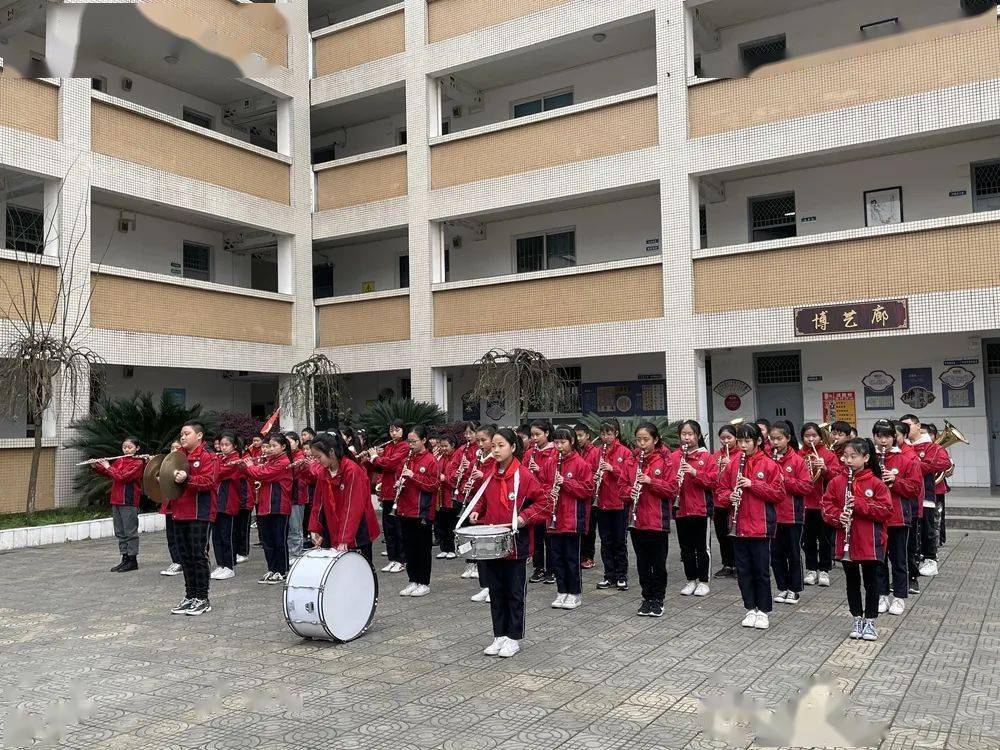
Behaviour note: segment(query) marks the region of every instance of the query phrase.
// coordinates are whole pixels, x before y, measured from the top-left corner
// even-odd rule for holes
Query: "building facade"
[[[911,411],[941,426],[946,418],[971,441],[955,449],[957,486],[1000,484],[1000,35],[996,4],[967,0],[687,0],[403,0],[315,0],[283,4],[287,38],[231,0],[181,5],[200,25],[237,37],[278,70],[268,77],[205,79],[195,52],[173,51],[167,38],[136,45],[140,26],[102,40],[101,68],[92,79],[30,80],[0,76],[0,173],[5,217],[0,272],[10,284],[27,263],[56,280],[73,269],[72,295],[110,390],[162,392],[210,408],[269,414],[291,365],[320,350],[343,368],[357,409],[389,391],[437,402],[453,416],[510,422],[517,409],[510,403],[469,404],[477,359],[490,348],[532,347],[558,363],[577,388],[558,413],[663,414],[718,426],[737,416],[802,419],[849,415],[865,433],[875,419]],[[62,404],[37,427],[13,416],[0,423],[4,476],[22,475],[33,429],[43,430],[48,503],[72,504],[73,451],[59,450],[71,414],[87,409],[90,393]],[[5,62],[44,54],[54,35],[42,23],[0,46]]]

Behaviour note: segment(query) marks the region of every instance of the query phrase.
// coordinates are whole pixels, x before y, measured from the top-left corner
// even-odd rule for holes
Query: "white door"
[[[757,412],[755,418],[765,418],[770,422],[787,419],[791,421],[794,429],[799,430],[803,420],[803,406],[800,367],[800,357],[798,352],[769,352],[755,355],[755,371]]]

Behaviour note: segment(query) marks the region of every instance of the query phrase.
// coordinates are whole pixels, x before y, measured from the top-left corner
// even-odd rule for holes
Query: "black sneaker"
[[[529,583],[539,583],[545,580],[545,574],[544,570],[538,569],[534,569],[529,579]]]
[[[629,590],[628,580],[619,580],[616,585],[617,590],[624,592]]]
[[[118,572],[129,572],[138,570],[139,567],[137,561],[137,557],[133,556],[126,556],[126,559],[121,568],[120,567]]]
[[[799,593],[787,591],[784,597],[784,603],[794,605],[798,603],[800,599]]]
[[[718,579],[729,578],[733,576],[733,569],[728,566],[724,566],[715,573],[713,577]]]
[[[596,588],[600,590],[601,589],[608,589],[613,588],[614,584],[606,578],[596,584]]]
[[[171,610],[171,614],[180,615],[186,614],[188,610],[193,604],[195,600],[193,599],[186,598]]]
[[[546,584],[552,585],[556,584],[556,578],[554,573],[548,573],[545,577],[543,582]]]
[[[193,599],[191,605],[184,614],[191,616],[196,616],[204,614],[211,611],[212,608],[209,600],[207,599]]]
[[[918,579],[914,578],[909,580],[908,593],[916,595],[920,593],[920,588]]]
[[[650,616],[650,608],[652,603],[648,600],[644,600],[638,610],[637,613],[638,616]]]
[[[663,608],[662,603],[658,602],[650,602],[648,610],[648,616],[655,617],[663,617]]]

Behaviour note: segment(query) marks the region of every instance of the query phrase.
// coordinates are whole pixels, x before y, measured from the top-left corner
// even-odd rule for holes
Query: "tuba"
[[[970,443],[956,427],[946,420],[944,420],[945,429],[940,434],[934,442],[946,450],[951,447],[957,444],[964,444],[969,445]],[[937,484],[945,480],[944,479],[953,475],[955,467],[953,461],[951,466],[947,469],[937,474],[934,478],[934,483]]]

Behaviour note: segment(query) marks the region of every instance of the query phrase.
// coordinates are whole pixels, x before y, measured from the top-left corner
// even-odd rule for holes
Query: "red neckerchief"
[[[497,471],[495,476],[499,483],[501,494],[501,502],[505,503],[505,507],[511,509],[511,503],[516,503],[516,497],[512,499],[509,498],[513,485],[513,477],[521,465],[517,458],[513,457],[505,470],[501,473],[499,470],[499,464],[497,464]]]

